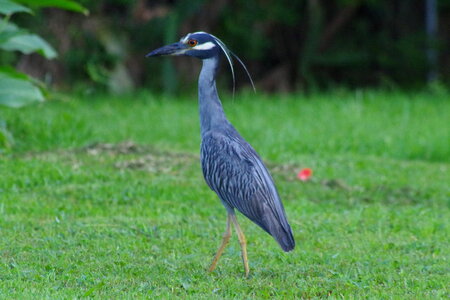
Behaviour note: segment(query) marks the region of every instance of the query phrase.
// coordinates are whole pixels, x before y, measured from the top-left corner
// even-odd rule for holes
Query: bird
[[[185,35],[177,42],[159,48],[148,53],[145,57],[168,56],[190,56],[202,60],[202,66],[198,81],[198,95],[201,138],[200,154],[201,166],[204,178],[209,188],[217,194],[227,212],[227,218],[226,229],[219,247],[209,267],[209,272],[214,271],[219,260],[232,235],[231,225],[234,226],[241,248],[241,254],[246,278],[249,276],[249,269],[246,238],[237,220],[235,209],[255,223],[276,240],[283,251],[288,252],[294,249],[295,242],[292,230],[287,220],[286,213],[273,179],[261,158],[254,149],[239,133],[226,117],[216,86],[216,77],[221,59],[225,55],[230,66],[233,77],[233,92],[235,81],[233,63],[233,56],[237,59],[246,71],[253,86],[253,82],[247,69],[241,59],[231,51],[220,39],[213,35],[205,32],[200,31]]]

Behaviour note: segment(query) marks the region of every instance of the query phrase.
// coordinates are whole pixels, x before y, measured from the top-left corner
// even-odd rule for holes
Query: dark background
[[[180,92],[195,87],[200,64],[193,59],[144,59],[145,54],[157,47],[174,42],[189,32],[207,31],[222,39],[247,65],[259,89],[270,92],[306,91],[344,86],[348,88],[372,87],[403,88],[420,88],[433,78],[447,86],[450,81],[450,0],[437,1],[437,15],[438,25],[436,38],[429,40],[426,33],[426,1],[410,0],[354,1],[346,0],[234,0],[127,1],[121,0],[98,1],[78,1],[90,11],[88,16],[56,9],[42,9],[34,17],[23,13],[13,17],[13,21],[30,28],[50,42],[59,52],[58,59],[49,61],[37,55],[13,55],[2,59],[15,60],[20,69],[43,80],[60,90],[75,90],[106,91],[121,93],[144,87],[155,91]],[[249,82],[240,68],[236,66],[238,79],[237,89],[249,87]],[[426,50],[430,48],[437,52],[436,62],[427,60]],[[223,74],[220,78],[222,84],[231,88],[231,75]]]

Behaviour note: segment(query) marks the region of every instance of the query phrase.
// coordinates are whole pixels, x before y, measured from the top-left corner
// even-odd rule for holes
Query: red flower
[[[302,181],[306,181],[309,180],[312,175],[312,170],[309,168],[304,168],[297,174],[297,178]]]

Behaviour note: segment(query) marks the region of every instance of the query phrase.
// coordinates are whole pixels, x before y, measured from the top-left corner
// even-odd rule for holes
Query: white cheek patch
[[[200,44],[190,49],[197,50],[208,50],[212,49],[217,46],[212,42],[205,42],[207,43]]]

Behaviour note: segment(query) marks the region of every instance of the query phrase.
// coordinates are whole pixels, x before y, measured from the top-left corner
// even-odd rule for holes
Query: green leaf
[[[45,83],[40,80],[23,73],[19,72],[12,67],[10,66],[0,66],[0,74],[2,73],[7,76],[11,78],[21,79],[24,80],[28,81],[38,88],[45,94],[47,92]]]
[[[9,77],[18,79],[29,80],[30,82],[31,78],[28,75],[17,71],[12,67],[10,66],[0,66],[0,74],[2,74]]]
[[[0,119],[0,155],[6,149],[10,149],[14,143],[14,140],[12,135],[8,129],[7,128],[6,123],[4,120]]]
[[[27,32],[23,31],[18,30],[16,31],[0,31],[0,45],[4,43],[15,36],[26,33]]]
[[[22,34],[16,35],[2,43],[0,43],[0,48],[4,50],[10,51],[14,51],[16,50],[21,52],[25,54],[29,54],[35,52],[40,54],[49,59],[56,58],[57,54],[53,47],[40,37],[38,35],[25,33],[26,34]]]
[[[11,107],[20,107],[31,103],[44,101],[44,98],[40,89],[33,85],[30,81],[13,77],[6,73],[0,72],[0,105],[3,105]]]
[[[0,16],[0,44],[1,44],[5,42],[9,39],[15,36],[22,34],[28,33],[28,31],[24,29],[20,28],[13,23],[7,21],[8,18],[1,18]]]
[[[20,51],[25,54],[29,54],[35,52],[37,52],[49,59],[55,58],[57,54],[53,47],[40,37],[16,26],[14,23],[8,22],[4,19],[0,17],[0,23],[2,23],[2,27],[0,30],[0,49],[11,51]]]
[[[19,12],[24,12],[31,13],[31,10],[26,7],[23,6],[14,2],[7,0],[0,0],[0,13],[6,15],[10,15]]]
[[[88,15],[89,13],[88,9],[87,9],[76,2],[75,1],[67,0],[16,0],[16,3],[17,2],[31,6],[38,7],[55,7],[60,8],[66,10],[83,13],[83,14]]]

